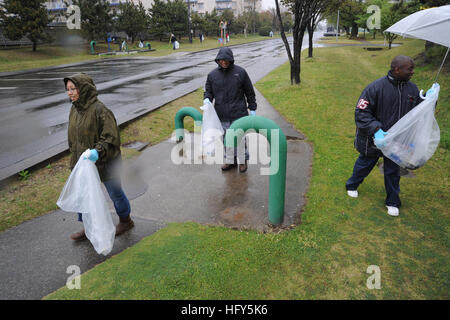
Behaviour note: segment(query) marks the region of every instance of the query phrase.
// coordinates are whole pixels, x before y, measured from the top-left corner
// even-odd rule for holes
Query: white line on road
[[[60,80],[63,78],[1,78],[0,81],[51,81]]]

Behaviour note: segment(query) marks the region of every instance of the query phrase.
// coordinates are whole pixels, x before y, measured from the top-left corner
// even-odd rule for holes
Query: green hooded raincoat
[[[98,94],[93,80],[86,74],[80,73],[64,79],[66,85],[68,80],[73,81],[79,92],[79,99],[72,104],[69,117],[68,134],[68,142],[71,155],[71,168],[72,170],[82,153],[87,149],[97,149],[100,158],[96,162],[101,181],[106,181],[114,178],[118,176],[118,166],[121,161],[120,140],[119,129],[113,113],[97,98]]]

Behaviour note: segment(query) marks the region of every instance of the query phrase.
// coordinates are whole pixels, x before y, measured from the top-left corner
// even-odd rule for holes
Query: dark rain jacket
[[[246,71],[241,67],[234,64],[234,58],[232,50],[227,47],[221,47],[215,59],[216,63],[221,59],[230,61],[230,66],[225,69],[219,66],[208,74],[205,89],[204,98],[208,98],[212,103],[215,98],[215,109],[220,120],[223,121],[233,121],[249,114],[247,109],[256,110],[257,106],[255,94],[252,83]]]
[[[389,70],[388,75],[369,84],[363,91],[359,99],[355,109],[356,134],[355,143],[355,148],[362,154],[366,156],[381,156],[381,152],[374,144],[373,137],[376,131],[380,129],[387,131],[402,117],[422,101],[419,95],[419,91],[417,87],[414,83],[407,81],[402,81],[395,79]]]
[[[121,162],[120,139],[119,130],[114,115],[102,102],[98,100],[96,87],[93,81],[87,74],[81,73],[64,79],[65,85],[69,79],[74,83],[79,92],[79,99],[72,104],[69,117],[68,134],[68,142],[71,155],[71,168],[72,170],[82,153],[87,149],[96,149],[99,154],[99,158],[95,163],[99,173],[101,181],[106,181],[114,178],[118,176],[117,167]]]

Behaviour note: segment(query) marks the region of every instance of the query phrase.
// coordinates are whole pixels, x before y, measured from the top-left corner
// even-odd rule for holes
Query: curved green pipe
[[[202,114],[196,109],[192,107],[183,107],[176,113],[175,118],[175,125],[176,141],[179,142],[183,140],[184,136],[184,119],[187,115],[188,116],[192,117],[194,120],[194,131],[196,131],[196,128],[201,128],[202,118]]]
[[[90,43],[91,54],[95,54],[95,47],[96,43],[93,39]]]
[[[237,147],[243,136],[247,131],[253,129],[267,138],[271,147],[270,156],[269,199],[268,208],[269,222],[275,225],[283,223],[285,198],[286,174],[287,144],[285,135],[279,126],[273,121],[264,117],[258,116],[246,116],[235,121],[226,132],[225,139],[225,147]]]

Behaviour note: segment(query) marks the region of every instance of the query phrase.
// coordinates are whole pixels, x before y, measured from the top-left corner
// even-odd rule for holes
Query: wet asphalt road
[[[66,95],[62,79],[66,76],[79,72],[85,72],[92,76],[99,92],[99,98],[114,112],[119,124],[123,123],[157,108],[164,104],[203,86],[208,72],[216,66],[214,59],[218,49],[194,53],[177,52],[169,56],[158,58],[149,58],[135,57],[115,59],[108,59],[57,68],[49,68],[29,73],[0,73],[0,181],[67,149],[66,133],[70,104]],[[236,63],[246,68],[253,82],[254,82],[274,68],[287,60],[285,49],[281,39],[273,39],[265,41],[232,47]]]

